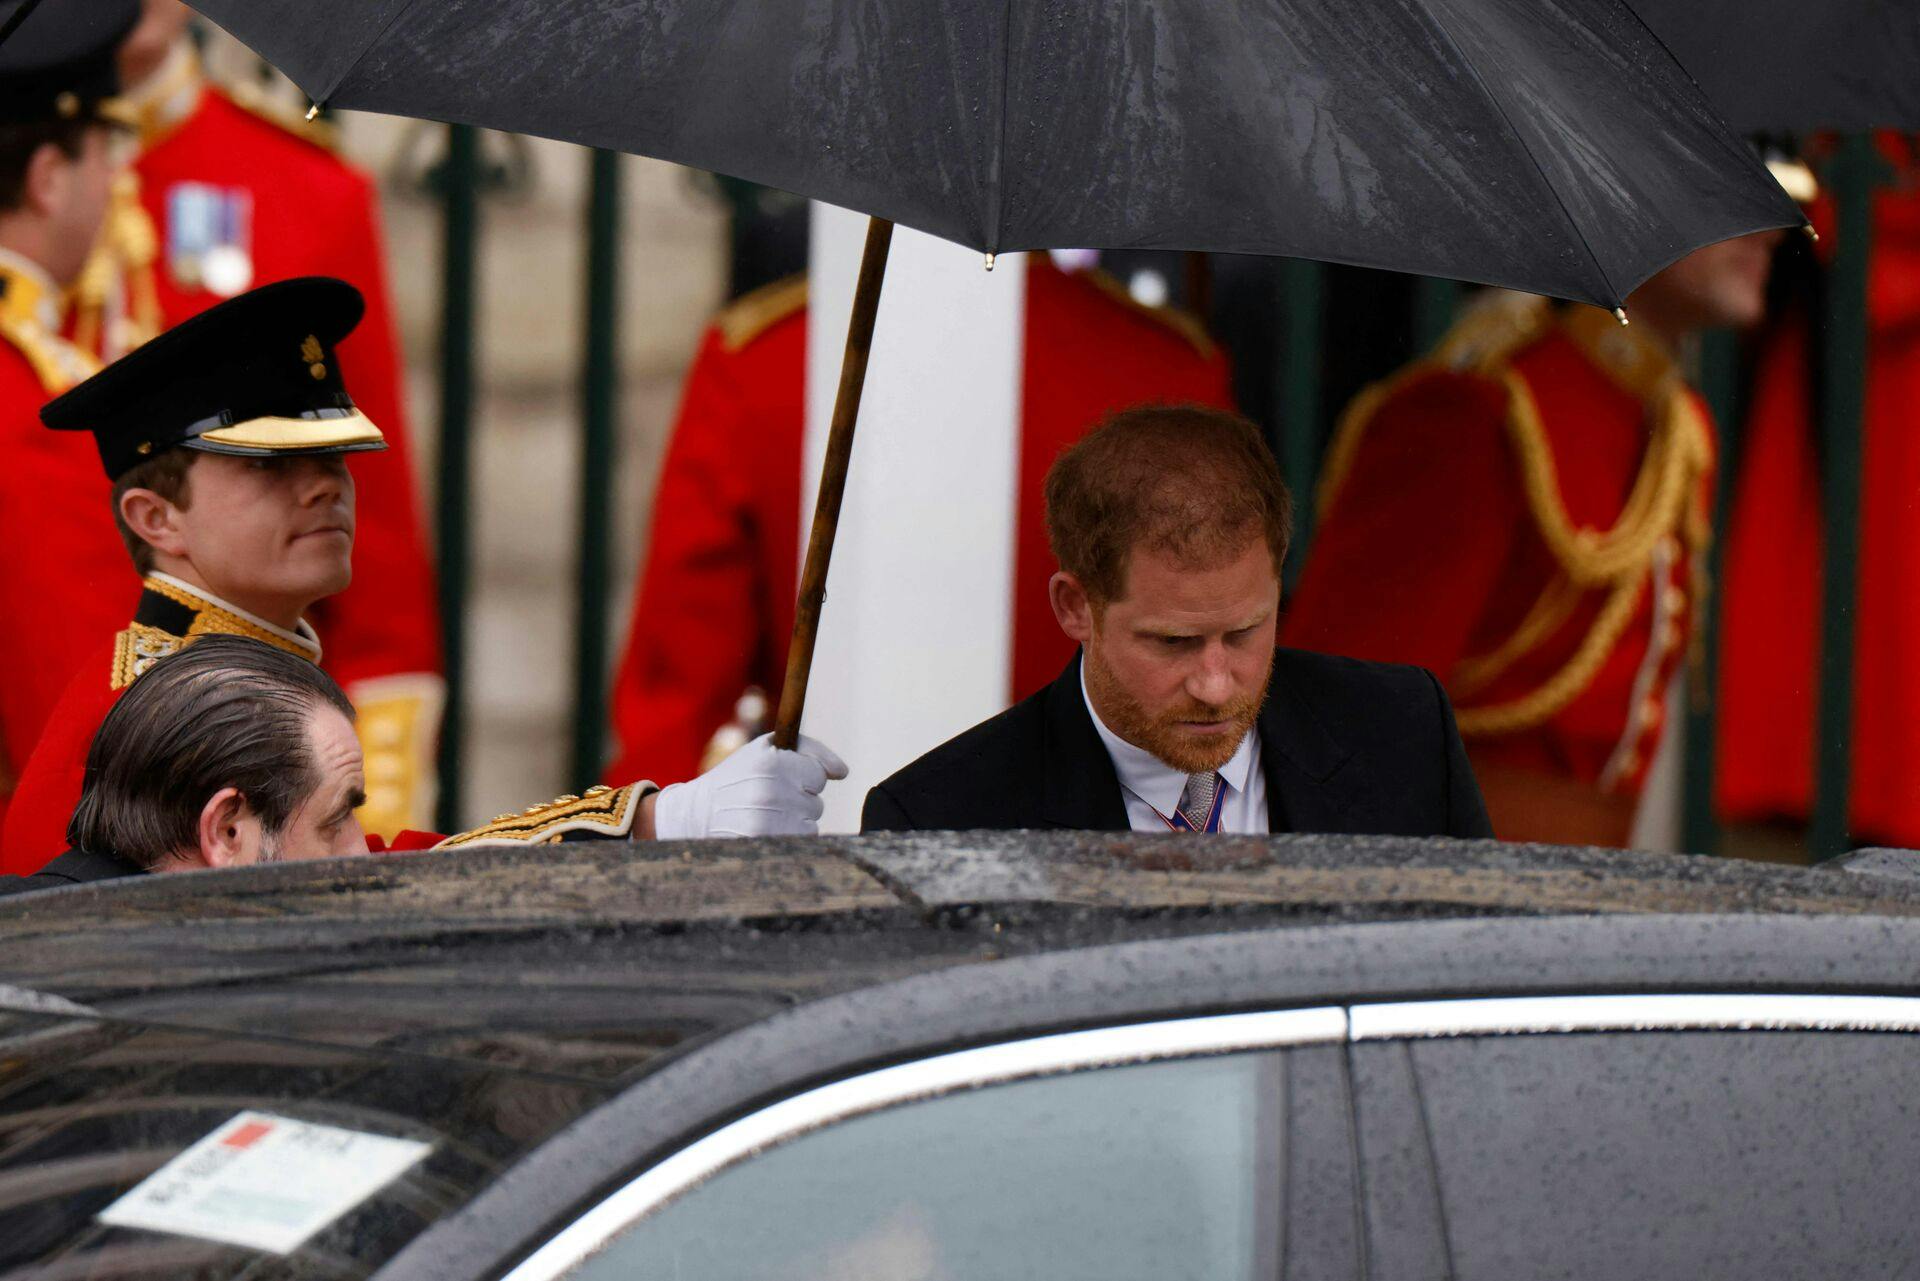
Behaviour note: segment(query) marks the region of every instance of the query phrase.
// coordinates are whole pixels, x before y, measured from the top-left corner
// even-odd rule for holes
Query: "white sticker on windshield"
[[[406,1171],[430,1151],[428,1143],[364,1133],[249,1111],[239,1114],[174,1158],[97,1216],[102,1224],[175,1233],[283,1255],[289,1252]]]

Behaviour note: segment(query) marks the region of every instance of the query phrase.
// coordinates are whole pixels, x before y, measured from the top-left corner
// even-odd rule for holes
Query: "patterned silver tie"
[[[1179,813],[1195,832],[1206,830],[1220,781],[1218,773],[1213,771],[1189,774],[1178,807]]]

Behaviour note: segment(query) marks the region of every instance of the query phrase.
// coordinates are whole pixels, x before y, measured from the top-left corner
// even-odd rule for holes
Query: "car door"
[[[1898,997],[1676,993],[1424,1001],[1188,1019],[1009,1042],[869,1072],[782,1101],[725,1126],[641,1174],[574,1221],[508,1274],[511,1281],[618,1281],[695,1276],[953,1281],[1305,1278],[1688,1278],[1887,1276],[1920,1255],[1920,1194],[1909,1174],[1920,1158],[1920,1001]]]
[[[1757,1277],[1831,1278],[1902,1275],[1920,1255],[1920,1071],[1920,1001],[1876,996],[1671,994],[1428,1002],[1351,1008],[1352,1066],[1371,1276],[1381,1281],[1442,1277],[1481,1281],[1529,1278],[1744,1281]]]
[[[741,1118],[645,1172],[591,1210],[509,1274],[513,1280],[726,1277],[733,1281],[871,1278],[893,1281],[1347,1281],[1362,1275],[1342,1011],[1319,1009],[1176,1020],[1035,1038],[925,1059],[836,1082]]]

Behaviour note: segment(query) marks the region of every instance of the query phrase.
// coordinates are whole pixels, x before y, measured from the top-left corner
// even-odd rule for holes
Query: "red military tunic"
[[[108,487],[91,447],[79,466],[38,420],[39,407],[95,370],[95,361],[60,338],[56,286],[35,263],[0,249],[0,458],[0,549],[0,601],[4,601],[5,626],[0,626],[0,818],[4,818],[18,778],[63,685],[71,653],[84,653],[98,639],[83,615],[64,607],[67,597],[92,590],[111,591],[111,585],[62,581],[64,559],[70,546],[85,546],[100,534],[96,521],[78,518],[79,506],[64,504],[43,514],[37,500],[44,485],[72,486],[106,509]],[[103,533],[117,547],[118,541],[110,524]]]
[[[432,762],[442,698],[434,576],[423,531],[410,451],[402,367],[386,281],[376,194],[371,182],[323,146],[321,129],[287,118],[243,92],[209,86],[184,43],[169,64],[128,97],[143,116],[143,149],[134,164],[140,209],[117,208],[100,256],[83,279],[78,333],[95,336],[109,356],[151,335],[153,322],[170,327],[242,289],[300,275],[331,275],[356,285],[366,298],[366,315],[338,352],[354,401],[383,432],[390,448],[354,460],[358,515],[352,586],[313,610],[313,619],[328,638],[328,669],[355,702],[368,763],[369,803],[360,816],[372,831],[424,825],[433,806]],[[135,583],[112,529],[107,505],[94,496],[48,491],[38,501],[45,508],[69,506],[106,523],[107,538],[87,540],[90,557],[69,556],[63,570],[73,590],[49,582],[49,603],[86,621],[90,639],[105,640],[124,623]],[[57,693],[83,650],[67,649],[62,667]],[[85,439],[70,439],[71,449],[92,452]],[[99,591],[109,580],[126,584],[124,590]]]
[[[67,848],[66,827],[80,796],[87,754],[99,725],[124,691],[154,663],[204,634],[244,635],[318,663],[322,649],[310,626],[302,623],[298,632],[288,632],[162,573],[143,581],[133,621],[79,665],[20,774],[14,801],[0,830],[0,874],[32,874]]]
[[[1805,820],[1811,811],[1818,695],[1823,553],[1822,480],[1812,386],[1815,351],[1804,316],[1795,316],[1769,337],[1757,366],[1727,534],[1717,742],[1716,806],[1727,821]],[[1855,645],[1850,826],[1862,838],[1904,846],[1920,845],[1920,507],[1920,217],[1920,152],[1912,141],[1888,139],[1882,146],[1897,166],[1895,180],[1876,195],[1869,291],[1869,342]],[[1835,243],[1830,208],[1814,210],[1827,247]]]
[[[1706,413],[1665,355],[1599,310],[1578,307],[1558,315],[1540,299],[1494,301],[1462,321],[1433,357],[1361,397],[1335,437],[1321,493],[1322,520],[1281,628],[1284,644],[1362,658],[1418,664],[1439,676],[1456,706],[1460,728],[1478,772],[1541,782],[1537,796],[1594,797],[1585,821],[1544,804],[1501,811],[1502,787],[1488,787],[1489,810],[1501,835],[1625,841],[1632,808],[1664,729],[1665,695],[1686,648],[1694,576],[1704,546],[1712,437]]]
[[[304,621],[291,633],[163,573],[145,579],[131,623],[80,665],[21,772],[15,798],[0,829],[0,874],[30,875],[68,848],[66,829],[81,792],[86,759],[98,727],[127,689],[156,662],[207,635],[243,635],[318,663],[322,655],[319,639]],[[368,842],[374,852],[398,852],[432,847],[616,837],[627,835],[652,784],[642,781],[616,789],[599,787],[512,815],[503,815],[481,828],[449,837],[412,830],[401,831],[390,844],[375,833]]]
[[[778,693],[782,683],[798,578],[806,332],[805,281],[797,279],[767,287],[730,305],[706,336],[693,365],[658,487],[648,551],[613,696],[613,718],[621,749],[606,777],[689,777],[701,767],[704,749],[750,685]],[[1011,698],[1023,697],[1055,677],[1073,649],[1051,615],[1045,584],[1055,568],[1042,518],[1041,480],[1056,454],[1112,409],[1149,400],[1231,405],[1227,362],[1193,322],[1175,312],[1141,307],[1103,275],[1062,272],[1042,255],[1034,255],[1028,272],[1014,597]]]

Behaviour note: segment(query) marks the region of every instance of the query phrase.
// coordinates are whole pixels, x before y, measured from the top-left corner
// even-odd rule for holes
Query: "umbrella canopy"
[[[1859,131],[1882,128],[1920,130],[1920,4],[1909,0],[1651,0],[1629,1],[1700,85],[1733,126],[1743,132]]]
[[[1032,0],[1018,5],[966,0],[197,0],[195,5],[287,74],[317,103],[529,133],[661,158],[760,182],[902,223],[989,253],[1072,246],[1182,248],[1304,257],[1491,283],[1615,308],[1651,273],[1702,244],[1803,219],[1622,0]]]

